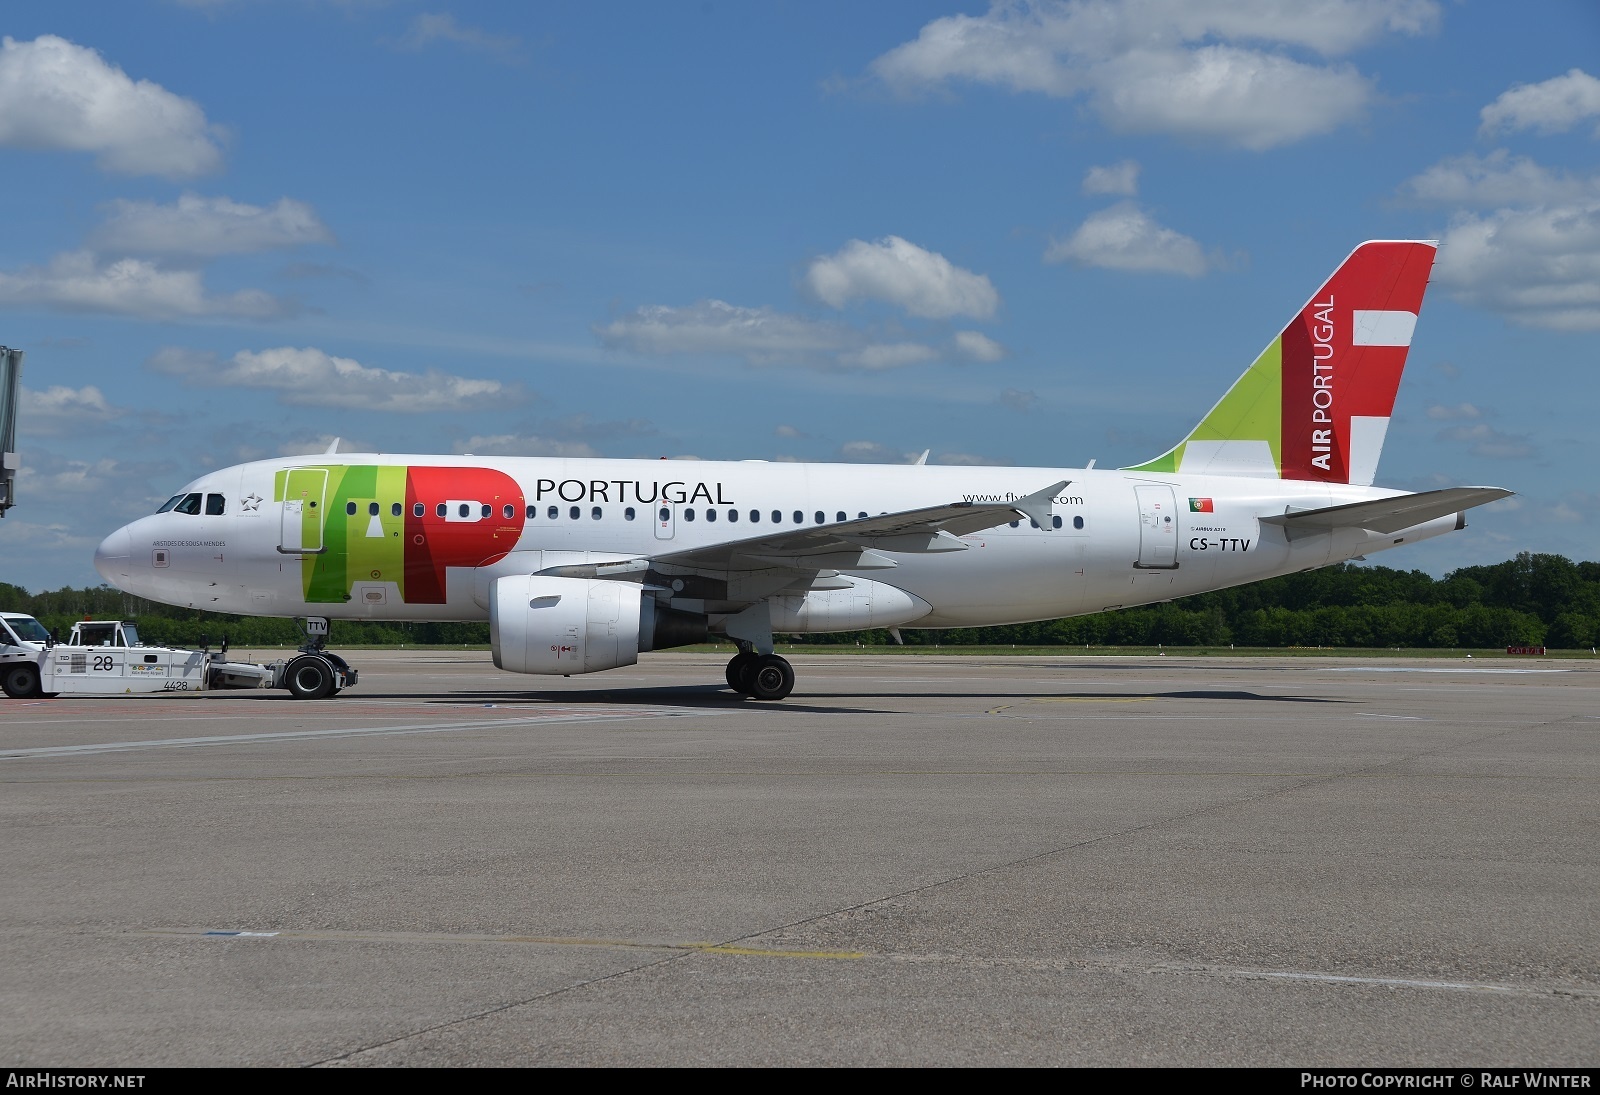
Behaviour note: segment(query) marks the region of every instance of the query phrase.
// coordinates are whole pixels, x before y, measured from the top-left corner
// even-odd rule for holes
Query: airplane
[[[1038,621],[1154,603],[1341,562],[1465,528],[1465,511],[1512,494],[1498,487],[1459,487],[1411,493],[1371,486],[1436,251],[1433,241],[1369,241],[1357,247],[1182,441],[1152,461],[1118,469],[997,467],[338,454],[250,462],[201,476],[156,511],[109,534],[95,553],[95,567],[110,584],[148,599],[215,612],[302,618],[326,631],[326,620],[489,621],[493,664],[514,673],[572,676],[636,664],[640,653],[725,638],[738,647],[724,674],[729,687],[753,700],[781,700],[795,687],[792,665],[775,652],[773,636],[884,628],[956,628]],[[300,675],[291,663],[288,687],[301,699],[335,693],[341,678],[313,664],[308,647]]]

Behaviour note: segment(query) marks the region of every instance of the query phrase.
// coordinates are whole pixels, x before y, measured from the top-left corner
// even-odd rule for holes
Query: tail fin
[[[1437,247],[1432,241],[1370,241],[1359,246],[1181,443],[1157,459],[1123,470],[1231,475],[1371,485]]]

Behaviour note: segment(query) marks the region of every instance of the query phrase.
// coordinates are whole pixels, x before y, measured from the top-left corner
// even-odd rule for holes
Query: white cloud
[[[941,452],[931,459],[931,463],[943,465],[970,466],[1004,466],[1006,462],[982,455],[959,452]]]
[[[991,363],[1001,360],[1006,354],[1006,348],[1000,343],[977,331],[957,331],[953,337],[954,344],[959,354],[970,360],[985,363]]]
[[[51,435],[78,432],[84,427],[103,424],[129,413],[124,409],[111,405],[98,387],[91,385],[80,388],[55,385],[40,391],[24,387],[20,388],[20,404],[17,422],[19,431],[25,435]]]
[[[1574,67],[1564,75],[1535,84],[1514,86],[1480,111],[1482,135],[1531,129],[1544,134],[1563,132],[1588,118],[1600,116],[1600,80]]]
[[[1507,434],[1493,428],[1486,423],[1478,422],[1473,424],[1448,427],[1437,435],[1440,440],[1467,444],[1469,453],[1476,456],[1497,459],[1522,459],[1534,456],[1537,450],[1525,436]]]
[[[706,300],[681,308],[647,305],[594,330],[605,345],[645,353],[694,353],[733,354],[763,364],[835,352],[852,346],[859,339],[847,328],[769,309],[740,307],[718,300]]]
[[[1087,96],[1092,109],[1113,129],[1211,140],[1252,149],[1264,149],[1325,132],[1361,117],[1376,97],[1372,82],[1347,64],[1310,64],[1261,47],[1290,47],[1332,58],[1394,33],[1421,34],[1437,26],[1439,8],[1432,0],[1325,0],[1312,4],[1286,4],[1265,0],[1067,0],[1024,4],[995,0],[986,14],[944,16],[925,25],[917,37],[874,60],[872,73],[897,92],[911,95],[958,79],[1058,97]]]
[[[939,356],[932,348],[918,343],[908,342],[868,345],[861,349],[840,354],[838,360],[841,364],[871,370],[882,370],[924,363],[935,359]]]
[[[1096,108],[1111,128],[1123,132],[1175,135],[1260,151],[1324,133],[1361,118],[1375,95],[1370,81],[1348,65],[1317,66],[1258,51],[1215,45],[1189,51],[1134,50],[1100,66],[1104,81],[1095,98]]]
[[[0,272],[0,305],[39,306],[63,311],[112,313],[148,319],[165,319],[210,316],[269,318],[284,314],[291,309],[287,303],[260,290],[244,290],[224,296],[208,296],[197,270],[165,270],[141,259],[125,258],[103,265],[91,252],[79,251],[57,255],[47,267],[28,267],[14,273]]]
[[[366,366],[351,359],[332,356],[316,348],[279,347],[258,352],[241,351],[225,362],[213,355],[169,347],[157,352],[146,364],[154,373],[184,378],[201,385],[274,391],[285,405],[403,413],[495,408],[522,401],[526,396],[520,386],[495,380],[465,378],[430,369],[425,373],[407,373]]]
[[[99,251],[123,254],[163,254],[208,257],[331,242],[333,236],[308,204],[285,198],[266,208],[237,202],[225,197],[208,198],[186,193],[172,205],[160,205],[153,202],[120,200],[110,202],[111,217],[89,237],[91,245]]]
[[[459,454],[579,458],[592,458],[601,455],[586,443],[559,440],[528,435],[499,434],[495,435],[478,435],[454,441],[454,451]]]
[[[1008,388],[1003,390],[998,398],[1001,405],[1021,413],[1028,413],[1042,406],[1042,402],[1039,396],[1034,392]]]
[[[709,299],[683,308],[648,305],[593,329],[605,346],[649,354],[681,353],[734,355],[755,366],[791,363],[828,368],[880,370],[937,360],[938,352],[922,344],[903,340],[879,342],[865,332],[840,324],[779,312],[767,307],[749,308]]]
[[[1124,160],[1112,165],[1092,166],[1086,174],[1082,184],[1083,194],[1090,195],[1133,196],[1137,194],[1140,165],[1134,160]]]
[[[1564,206],[1498,210],[1488,215],[1464,214],[1455,220],[1443,237],[1434,276],[1462,302],[1503,314],[1512,321],[1529,326],[1571,331],[1600,331],[1600,200]]]
[[[774,432],[776,436],[788,439],[802,439],[809,436],[793,426],[781,424],[775,428]]]
[[[191,177],[216,170],[221,164],[217,127],[208,123],[200,106],[147,80],[132,81],[121,69],[106,62],[98,52],[53,35],[43,35],[28,43],[5,37],[0,46],[0,145],[25,148],[60,149],[97,153],[101,168],[128,174],[151,174],[174,178]]]
[[[1053,263],[1069,261],[1081,265],[1144,273],[1169,273],[1198,278],[1218,263],[1208,258],[1195,240],[1158,224],[1134,202],[1127,201],[1093,214],[1066,240],[1053,241],[1044,256],[1044,261]]]
[[[1555,204],[1600,195],[1600,174],[1580,175],[1548,170],[1527,157],[1512,157],[1506,149],[1498,149],[1482,157],[1471,154],[1446,159],[1401,184],[1401,194],[1420,202],[1458,206],[1494,207],[1524,204]]]
[[[282,456],[319,455],[326,454],[333,445],[336,452],[346,454],[378,451],[377,447],[366,441],[355,438],[328,434],[294,436],[279,445],[275,455]],[[260,459],[260,456],[248,457],[241,455],[240,460]]]
[[[448,43],[496,57],[504,61],[512,62],[519,59],[520,39],[515,36],[492,34],[478,28],[457,23],[454,17],[447,13],[424,13],[416,16],[405,34],[394,43],[401,49],[418,51],[436,43]]]
[[[1439,421],[1449,421],[1474,420],[1482,417],[1482,412],[1472,404],[1464,402],[1455,406],[1433,405],[1428,407],[1426,414],[1429,419]]]
[[[872,441],[859,440],[844,443],[838,451],[839,458],[850,463],[903,464],[913,463],[921,453],[903,453],[897,452],[884,445]]]
[[[943,255],[926,250],[895,235],[869,243],[854,238],[835,254],[814,259],[806,271],[806,285],[818,299],[838,309],[854,299],[884,300],[920,317],[942,319],[960,315],[983,319],[994,315],[1000,297],[987,277],[951,264]]]

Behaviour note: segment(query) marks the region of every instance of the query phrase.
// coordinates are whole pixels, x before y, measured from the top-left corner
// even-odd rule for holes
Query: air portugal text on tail
[[[1136,470],[1279,478],[1367,486],[1372,483],[1436,251],[1432,242],[1374,241],[1357,248],[1196,427],[1172,450]]]
[[[724,636],[739,648],[724,674],[733,692],[755,699],[781,699],[795,686],[793,668],[775,652],[774,636],[878,628],[970,628],[1050,619],[1167,600],[1338,562],[1464,528],[1464,511],[1511,493],[1496,487],[1457,487],[1412,494],[1371,486],[1434,256],[1431,242],[1371,242],[1356,249],[1181,443],[1154,461],[1123,469],[695,462],[328,453],[235,466],[199,477],[154,513],[110,534],[95,555],[105,580],[142,597],[221,612],[306,617],[308,634],[323,636],[328,619],[488,621],[495,664],[512,673],[578,675],[634,664],[642,653]],[[330,657],[314,639],[304,658]]]

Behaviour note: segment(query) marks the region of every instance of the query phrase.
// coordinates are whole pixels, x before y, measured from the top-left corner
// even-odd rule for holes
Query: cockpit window
[[[214,493],[206,494],[205,509],[206,515],[211,516],[223,515],[225,511],[225,495]]]
[[[165,513],[171,510],[184,499],[185,495],[179,493],[167,500],[156,512],[158,513]]]
[[[187,494],[173,507],[173,511],[190,515],[196,515],[200,514],[202,495],[198,493]]]

